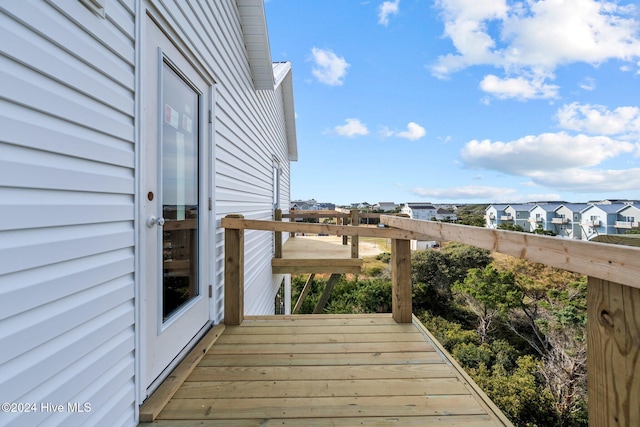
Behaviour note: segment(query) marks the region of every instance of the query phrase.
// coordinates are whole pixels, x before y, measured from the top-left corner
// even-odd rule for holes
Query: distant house
[[[336,205],[332,203],[325,203],[317,202],[314,198],[309,200],[297,200],[290,202],[290,210],[335,210]]]
[[[525,228],[525,231],[535,231],[539,229],[541,230],[550,231],[555,233],[554,225],[552,221],[556,214],[555,212],[557,208],[561,206],[561,204],[556,204],[550,203],[548,204],[536,204],[529,212],[529,229]]]
[[[290,202],[290,209],[293,210],[317,210],[317,207],[318,203],[315,199],[311,199],[309,200],[295,200]]]
[[[551,219],[551,223],[553,230],[558,236],[573,239],[582,239],[582,227],[581,225],[582,213],[580,213],[590,205],[583,203],[566,203],[559,206],[555,209],[553,217]]]
[[[631,230],[636,230],[640,228],[640,207],[635,204],[633,205],[626,205],[617,211],[617,218],[614,224],[614,226],[619,234],[624,234]]]
[[[502,204],[493,204],[488,206],[485,210],[485,228],[497,228],[504,221],[508,223],[512,223],[513,219],[504,211],[510,205]]]
[[[599,235],[614,234],[619,234],[616,229],[615,225],[618,220],[618,212],[624,208],[632,205],[622,204],[594,204],[587,207],[581,211],[582,219],[581,218],[582,240],[590,240]]]
[[[453,212],[447,209],[442,208],[438,208],[437,207],[435,219],[439,221],[456,221],[457,219],[457,215]]]
[[[617,205],[624,204],[640,204],[640,200],[630,199],[605,199],[603,200],[589,201],[588,204],[598,204],[609,205],[613,204]]]
[[[401,213],[409,215],[409,217],[413,219],[426,220],[433,220],[437,215],[437,208],[431,204],[423,203],[405,203],[401,209]]]
[[[356,203],[352,203],[351,205],[351,209],[364,210],[371,209],[372,207],[372,205],[367,202],[358,202]]]
[[[373,209],[378,210],[380,210],[386,212],[391,212],[395,210],[397,205],[393,202],[380,202],[373,206]]]
[[[2,1],[2,108],[0,112],[0,243],[0,397],[2,402],[64,404],[63,412],[45,411],[0,414],[2,426],[61,425],[137,426],[140,406],[213,324],[224,320],[224,230],[219,226],[222,216],[237,213],[251,219],[271,219],[274,208],[290,204],[290,162],[297,159],[291,63],[272,63],[262,0],[183,1],[179,0],[68,0],[48,2]],[[245,313],[274,315],[274,302],[282,285],[290,290],[290,276],[272,274],[271,261],[274,233],[246,232]],[[67,402],[78,405],[84,412],[68,412]]]
[[[530,225],[529,221],[530,217],[530,211],[536,206],[529,204],[510,204],[504,209],[505,215],[502,221],[503,222],[509,223],[515,226],[520,226],[524,230],[528,231],[530,229]]]
[[[317,205],[316,205],[318,210],[334,210],[336,209],[336,205],[333,203],[324,202],[322,203],[317,203]]]

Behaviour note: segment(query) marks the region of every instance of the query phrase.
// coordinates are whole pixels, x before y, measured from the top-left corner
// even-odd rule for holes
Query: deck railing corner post
[[[359,257],[359,235],[352,235],[351,240],[351,257],[355,259]],[[351,226],[359,226],[359,211],[356,209],[351,209]]]
[[[240,325],[244,317],[244,229],[240,228],[225,228],[225,259],[224,282],[224,323],[227,325]],[[237,219],[244,219],[243,215],[235,214],[225,216],[226,218]]]
[[[282,258],[282,231],[274,231],[274,258]],[[282,221],[282,209],[275,209],[274,214],[274,221]]]
[[[400,239],[391,239],[392,289],[392,315],[395,321],[399,323],[412,323],[412,297],[411,274],[411,253],[410,240]]]

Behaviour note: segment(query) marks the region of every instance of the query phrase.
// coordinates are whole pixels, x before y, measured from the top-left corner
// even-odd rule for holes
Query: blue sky
[[[266,0],[265,7],[273,61],[292,62],[299,161],[292,164],[292,199],[310,199],[341,204],[368,201],[455,203],[522,202],[538,200],[564,200],[574,202],[611,198],[640,198],[640,6],[637,1],[555,0],[391,0]]]

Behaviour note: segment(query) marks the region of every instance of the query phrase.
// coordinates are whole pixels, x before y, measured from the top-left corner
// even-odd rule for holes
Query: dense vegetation
[[[586,279],[579,275],[500,255],[493,256],[485,250],[454,243],[443,246],[440,250],[415,251],[412,258],[413,310],[418,317],[487,394],[517,426],[587,426],[586,392]],[[326,313],[390,312],[391,290],[389,254],[382,254],[366,262],[362,276],[343,276],[335,287],[325,309]],[[304,302],[301,312],[311,313],[325,284],[323,278],[315,278],[313,289]],[[298,276],[293,279],[293,298],[295,302],[307,277]]]

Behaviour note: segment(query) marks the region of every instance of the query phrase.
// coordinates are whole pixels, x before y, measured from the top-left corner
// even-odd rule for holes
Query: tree
[[[457,243],[451,243],[444,246],[439,251],[431,250],[415,251],[412,255],[413,304],[416,311],[429,310],[434,313],[445,315],[450,312],[452,295],[451,287],[455,282],[464,280],[470,268],[482,268],[491,263],[492,259],[489,251],[471,246]]]
[[[516,283],[521,292],[522,300],[511,307],[506,324],[514,333],[525,341],[542,359],[540,372],[554,400],[554,404],[562,425],[578,425],[586,415],[586,277],[577,274],[505,256],[498,263],[501,269],[514,273]]]
[[[512,231],[515,231],[524,232],[524,230],[522,226],[509,223],[505,222],[501,222],[497,227],[497,229]]]
[[[515,285],[515,280],[512,272],[500,272],[490,265],[482,269],[473,268],[469,271],[464,281],[455,283],[452,290],[462,296],[471,311],[476,315],[478,322],[477,329],[483,343],[487,341],[489,334],[492,330],[492,325],[495,319],[506,314],[511,308],[519,304],[523,298],[520,291]]]

